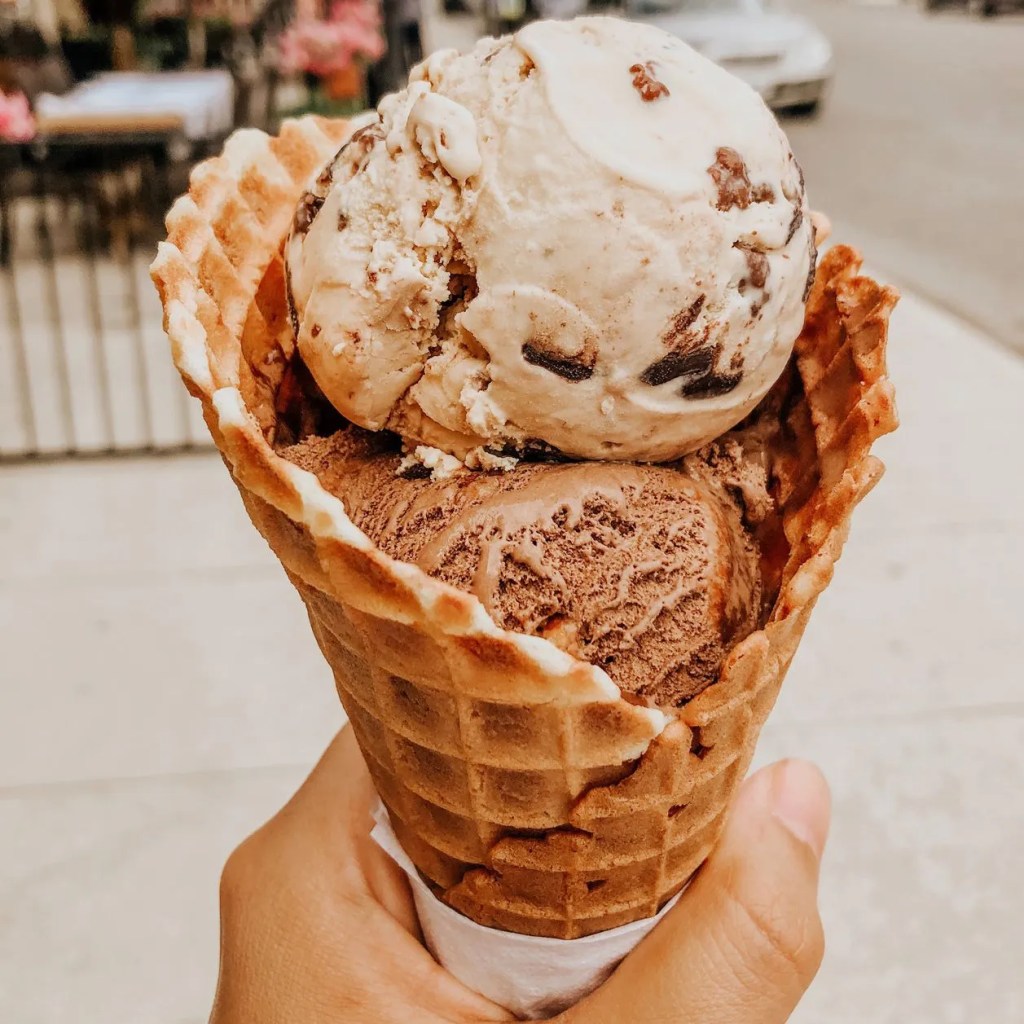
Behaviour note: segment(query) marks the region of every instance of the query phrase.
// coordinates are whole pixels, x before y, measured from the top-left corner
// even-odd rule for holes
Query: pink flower
[[[36,135],[35,124],[26,96],[22,93],[5,94],[0,90],[0,139],[12,142],[25,142],[30,140]]]
[[[356,24],[339,24],[337,35],[339,47],[347,51],[354,56],[368,62],[375,62],[383,55],[385,48],[382,36],[375,29]]]
[[[331,8],[327,19],[317,19],[301,14],[282,35],[279,42],[280,68],[286,73],[310,73],[322,77],[347,69],[355,61],[374,62],[383,55],[385,47],[380,28],[380,17],[377,5],[371,0],[338,0]]]

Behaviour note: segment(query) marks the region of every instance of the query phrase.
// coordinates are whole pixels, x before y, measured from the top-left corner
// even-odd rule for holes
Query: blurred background
[[[880,447],[890,472],[861,509],[834,585],[821,602],[759,749],[759,761],[792,754],[819,760],[835,788],[835,826],[822,884],[829,957],[796,1022],[1014,1024],[1024,1019],[1018,868],[1024,837],[1024,698],[1020,688],[1024,499],[1019,448],[1024,435],[1024,259],[1024,13],[1019,0],[627,0],[625,6],[580,0],[188,0],[0,0],[0,1019],[11,1024],[183,1024],[206,1020],[217,969],[216,883],[229,850],[287,799],[343,719],[296,596],[245,515],[169,360],[148,268],[170,199],[184,188],[189,169],[241,125],[273,130],[283,117],[306,111],[352,114],[400,84],[421,53],[514,28],[535,16],[572,17],[589,9],[655,22],[751,83],[778,112],[806,172],[811,203],[832,217],[835,239],[860,246],[873,273],[902,289],[889,351],[904,427]]]

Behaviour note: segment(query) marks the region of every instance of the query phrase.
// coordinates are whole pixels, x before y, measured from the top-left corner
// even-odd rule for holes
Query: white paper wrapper
[[[618,963],[646,936],[676,902],[675,896],[656,916],[583,938],[568,940],[522,935],[480,926],[437,899],[423,880],[395,837],[384,804],[377,803],[371,837],[408,875],[426,945],[439,963],[463,983],[525,1020],[545,1019],[565,1009],[599,986],[612,972]]]

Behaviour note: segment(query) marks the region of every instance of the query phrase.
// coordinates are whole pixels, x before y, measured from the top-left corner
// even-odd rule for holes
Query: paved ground
[[[911,5],[864,8],[842,0],[799,0],[800,7],[827,33],[836,48],[837,72],[833,92],[821,120],[785,124],[805,168],[814,204],[830,213],[848,238],[860,244],[878,267],[1024,353],[1024,291],[1020,287],[1021,261],[1020,227],[1024,220],[1024,18],[977,19],[954,11],[930,16]]]
[[[216,970],[216,885],[220,866],[233,844],[280,806],[341,722],[328,673],[317,653],[296,595],[247,521],[225,471],[212,455],[148,460],[90,461],[0,468],[0,837],[0,1017],[15,1024],[197,1024],[206,1019]],[[908,294],[896,315],[890,356],[905,425],[881,446],[890,473],[862,508],[834,584],[821,603],[760,746],[760,760],[796,753],[820,761],[835,788],[835,827],[822,881],[830,950],[821,976],[794,1020],[799,1024],[1010,1024],[1024,1019],[1024,982],[1020,974],[1019,850],[1024,846],[1024,703],[1020,688],[1024,482],[1015,466],[1014,440],[1024,435],[1024,364],[981,334]],[[886,219],[867,202],[860,222],[839,195],[822,203],[863,232]],[[814,159],[810,124],[799,137],[809,166]],[[820,130],[843,116],[840,91]],[[905,17],[901,12],[870,11],[864,17]],[[870,250],[885,267],[891,250]]]

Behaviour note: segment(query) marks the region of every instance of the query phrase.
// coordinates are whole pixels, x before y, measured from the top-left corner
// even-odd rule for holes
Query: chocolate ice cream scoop
[[[327,438],[311,438],[281,453],[296,464],[315,473],[325,488],[341,498],[351,519],[384,551],[478,597],[499,627],[545,637],[572,654],[604,668],[620,688],[646,702],[667,706],[687,701],[715,680],[726,652],[760,625],[761,581],[758,550],[741,514],[769,500],[755,465],[745,467],[728,440],[711,445],[690,476],[676,468],[607,463],[523,464],[509,473],[485,474],[458,468],[445,479],[429,479],[417,463],[407,469],[392,437],[349,428]]]

